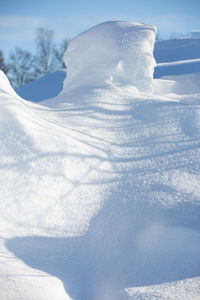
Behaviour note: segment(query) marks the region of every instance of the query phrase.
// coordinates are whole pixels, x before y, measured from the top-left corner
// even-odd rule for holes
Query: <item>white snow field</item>
[[[0,72],[0,184],[1,188],[0,199],[0,260],[0,300],[102,300],[159,299],[200,299],[200,139],[200,94],[198,72],[167,78],[152,79],[155,63],[153,52],[156,29],[152,25],[124,22],[106,22],[90,29],[72,40],[64,56],[68,72],[61,93],[56,97],[36,103],[24,100],[15,94],[4,74]]]

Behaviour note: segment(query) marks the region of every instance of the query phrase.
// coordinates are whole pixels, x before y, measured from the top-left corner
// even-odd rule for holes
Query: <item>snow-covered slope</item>
[[[167,63],[160,63],[156,66],[154,74],[154,78],[159,78],[165,76],[171,76],[188,74],[195,73],[200,73],[200,58],[196,59],[179,61]]]
[[[17,91],[18,95],[30,101],[39,102],[43,100],[57,96],[61,91],[63,87],[63,82],[66,76],[66,71],[64,68],[63,70],[59,70],[52,73],[44,76],[21,87],[17,89]]]
[[[200,38],[176,38],[178,39],[173,39],[160,41],[155,44],[154,55],[155,58],[157,63],[170,62],[172,62],[184,60],[191,60],[195,59],[200,58]]]
[[[2,70],[0,70],[0,91],[1,91],[10,95],[14,97],[19,99],[19,97],[13,89],[8,79]]]
[[[154,71],[154,78],[157,78],[154,81],[154,93],[162,93],[187,94],[185,95],[199,93],[200,65],[200,38],[186,38],[184,39],[177,39],[159,42],[155,44],[154,54],[156,59],[157,63],[156,67]],[[198,96],[195,101],[194,96],[191,100],[193,102],[198,101]],[[186,97],[187,101],[190,102],[190,97]]]
[[[180,39],[175,39],[164,41],[159,42],[155,44],[154,54],[157,64],[154,74],[154,78],[159,78],[165,76],[172,76],[188,74],[196,73],[200,73],[200,38],[187,38],[183,39],[179,38]]]
[[[68,299],[81,300],[162,299],[198,299],[200,292],[200,235],[199,231],[200,193],[199,153],[200,139],[200,97],[198,89],[191,94],[177,93],[171,89],[173,82],[159,79],[155,84],[153,77],[153,43],[155,36],[155,28],[149,25],[121,22],[107,22],[99,25],[73,39],[65,55],[69,73],[62,91],[57,97],[35,104],[16,97],[6,88],[0,93],[0,127],[1,143],[0,180],[1,192],[0,199],[1,211],[0,216],[1,254],[0,299],[5,300],[30,300]],[[94,43],[98,35],[98,45]],[[156,95],[152,90],[152,85],[156,90]]]

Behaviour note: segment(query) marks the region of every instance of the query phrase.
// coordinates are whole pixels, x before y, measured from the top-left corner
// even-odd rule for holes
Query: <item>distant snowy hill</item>
[[[187,38],[183,39],[179,38],[180,39],[175,39],[163,41],[159,42],[155,44],[154,54],[157,64],[154,74],[154,78],[159,78],[164,76],[168,76],[181,75],[195,73],[200,73],[200,38]]]
[[[62,69],[64,70],[59,70],[52,73],[44,76],[23,86],[18,89],[17,90],[18,95],[23,98],[29,100],[36,102],[39,102],[43,100],[57,96],[59,94],[63,87],[63,82],[66,76],[66,70]]]
[[[154,55],[157,62],[158,63],[169,62],[173,62],[183,60],[190,60],[200,58],[200,38],[176,38],[178,39],[173,39],[160,41],[156,43],[155,42]]]
[[[13,91],[5,75],[0,72],[0,209],[0,300],[111,300],[150,299],[191,300],[200,298],[200,242],[200,102],[199,73],[164,76],[154,79],[153,74],[156,63],[153,54],[156,30],[154,26],[130,22],[107,22],[98,25],[80,34],[71,41],[64,57],[68,75],[64,80],[65,74],[52,74],[32,84],[38,89],[31,92],[39,97],[33,101],[41,100],[40,89],[45,89],[50,98],[36,103],[21,98]],[[177,60],[165,60],[158,63],[172,63],[176,69]],[[58,95],[52,95],[54,83],[60,90]],[[184,60],[194,59],[188,56]]]

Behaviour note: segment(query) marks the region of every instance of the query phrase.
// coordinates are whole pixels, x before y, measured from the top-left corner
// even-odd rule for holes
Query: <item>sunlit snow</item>
[[[64,60],[67,67],[67,77],[59,73],[57,96],[51,92],[52,99],[41,98],[40,87],[48,88],[48,82],[54,83],[55,74],[38,81],[38,104],[19,97],[12,89],[5,75],[0,72],[0,206],[0,253],[1,257],[0,274],[0,300],[6,300],[97,300],[154,299],[198,299],[200,295],[200,236],[199,229],[200,195],[200,106],[199,71],[177,73],[172,71],[182,65],[186,68],[200,59],[184,57],[179,63],[166,61],[157,65],[157,72],[165,72],[153,79],[155,63],[153,52],[156,30],[154,26],[127,22],[106,22],[90,29],[72,40],[64,56]],[[28,91],[28,84],[24,91]]]

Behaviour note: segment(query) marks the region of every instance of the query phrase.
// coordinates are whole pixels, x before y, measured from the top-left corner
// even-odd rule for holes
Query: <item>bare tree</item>
[[[55,63],[55,59],[54,55],[55,49],[53,41],[54,32],[52,30],[44,28],[38,28],[36,31],[36,36],[35,40],[37,51],[36,59],[37,63],[37,71],[38,75],[44,75],[49,73],[53,71]]]
[[[36,31],[35,44],[36,42],[36,55],[33,55],[28,51],[17,48],[10,54],[8,63],[9,64],[5,65],[2,51],[0,51],[0,68],[6,73],[12,84],[15,89],[25,84],[42,76],[52,72],[59,68],[63,68],[65,67],[63,59],[63,55],[68,45],[68,39],[63,40],[60,45],[60,46],[56,48],[53,41],[54,32],[52,30],[44,28],[38,28]]]
[[[30,52],[23,50],[19,48],[16,48],[14,52],[11,52],[9,59],[9,70],[7,74],[14,88],[17,88],[35,79],[36,78],[34,70],[34,59]]]
[[[63,56],[68,46],[69,42],[69,41],[67,38],[63,40],[60,45],[59,49],[55,49],[55,57],[57,61],[58,65],[58,67],[65,68],[66,68],[63,58]]]

